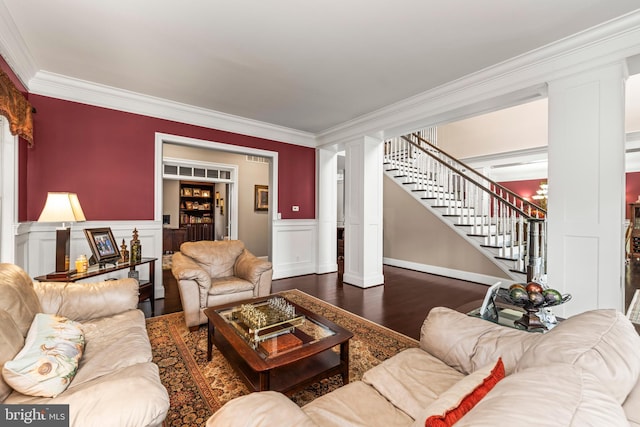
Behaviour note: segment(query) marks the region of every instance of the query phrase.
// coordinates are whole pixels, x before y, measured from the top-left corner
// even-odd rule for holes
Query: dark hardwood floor
[[[273,292],[291,289],[298,289],[332,304],[411,337],[418,339],[421,325],[429,311],[436,306],[444,306],[456,309],[462,307],[467,310],[479,305],[487,289],[485,285],[389,266],[384,266],[385,285],[365,289],[342,283],[342,276],[337,273],[318,275],[307,275],[273,281],[272,288]],[[156,299],[156,316],[181,310],[179,295],[175,283],[170,284],[165,275],[166,299]],[[628,307],[636,289],[640,289],[640,260],[631,260],[626,267],[625,312]],[[140,307],[148,317],[150,314],[150,302],[142,302]],[[636,324],[636,329],[640,331],[640,326]]]

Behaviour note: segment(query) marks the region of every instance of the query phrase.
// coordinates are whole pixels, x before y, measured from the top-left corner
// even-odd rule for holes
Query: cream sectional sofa
[[[12,264],[0,264],[0,365],[4,374],[0,377],[0,402],[4,404],[50,405],[57,404],[69,404],[70,426],[83,427],[137,427],[161,425],[169,408],[168,393],[159,380],[158,367],[152,361],[151,349],[143,313],[138,308],[138,283],[133,278],[92,283],[36,283],[20,268]],[[47,313],[78,321],[85,345],[75,375],[65,390],[53,397],[44,397],[23,394],[13,389],[5,380],[5,369],[29,341],[26,337],[32,335],[34,319],[38,313]]]
[[[599,426],[640,426],[640,339],[633,326],[623,315],[613,310],[595,310],[571,317],[546,334],[531,333],[501,326],[445,308],[439,307],[432,310],[422,326],[419,348],[405,350],[368,371],[361,380],[353,382],[321,397],[300,408],[285,396],[274,392],[253,393],[228,402],[208,420],[207,427],[240,426],[385,426],[425,426],[425,420],[431,415],[438,414],[468,393],[464,386],[477,374],[483,376],[501,357],[506,375],[454,426]]]

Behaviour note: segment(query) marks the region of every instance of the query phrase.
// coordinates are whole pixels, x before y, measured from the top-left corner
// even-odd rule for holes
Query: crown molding
[[[0,0],[0,54],[6,61],[25,87],[28,88],[28,82],[36,73],[38,68],[29,50],[4,3],[4,1]]]
[[[633,12],[571,36],[455,80],[324,131],[317,135],[319,146],[344,143],[355,138],[384,131],[384,138],[395,136],[431,126],[445,123],[546,96],[546,86],[547,82],[607,64],[625,60],[640,53],[640,9]]]
[[[311,147],[315,147],[315,139],[313,134],[301,131],[220,112],[121,89],[44,71],[38,71],[34,77],[29,82],[28,86],[30,93],[107,108],[200,126],[282,142]]]

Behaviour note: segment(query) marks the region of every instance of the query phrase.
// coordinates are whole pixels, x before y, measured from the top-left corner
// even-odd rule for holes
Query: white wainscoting
[[[272,258],[273,268],[273,278],[276,279],[316,273],[317,229],[317,220],[277,220],[273,222],[273,246]]]
[[[119,247],[124,240],[130,250],[130,242],[134,228],[138,230],[138,236],[141,243],[143,257],[150,257],[157,258],[155,265],[155,298],[164,298],[164,288],[162,284],[162,223],[154,221],[89,221],[81,223],[72,223],[71,228],[70,261],[72,269],[74,260],[81,254],[91,256],[91,251],[84,233],[84,229],[110,227]],[[44,223],[31,222],[18,224],[16,238],[15,263],[20,266],[32,277],[46,274],[53,271],[55,267],[55,248],[56,228],[60,224],[52,223]],[[115,278],[126,277],[126,270],[99,277],[95,279]],[[148,267],[140,267],[140,277],[145,278],[148,274]]]

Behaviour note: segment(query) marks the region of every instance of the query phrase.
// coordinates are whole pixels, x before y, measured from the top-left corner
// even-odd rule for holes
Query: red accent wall
[[[640,172],[631,172],[626,174],[626,180],[625,199],[626,203],[625,210],[625,217],[630,220],[631,217],[631,209],[629,205],[639,200],[640,198]]]
[[[29,99],[37,110],[34,120],[35,145],[27,152],[27,172],[26,176],[27,202],[26,213],[21,212],[21,220],[36,220],[43,206],[48,191],[68,191],[78,193],[87,220],[152,220],[154,213],[154,159],[155,133],[159,132],[247,147],[279,152],[279,204],[283,219],[315,219],[315,149],[129,113],[32,94]],[[285,207],[295,205],[301,206],[297,213]]]
[[[625,195],[625,217],[629,220],[631,213],[630,204],[636,202],[640,196],[640,172],[630,172],[625,175],[626,182]],[[535,193],[538,188],[540,183],[546,179],[538,179],[536,180],[529,180],[505,182],[501,182],[500,184],[525,198],[529,198]]]
[[[542,178],[540,179],[526,180],[516,181],[500,182],[499,184],[505,187],[514,192],[522,197],[534,202],[531,198],[536,192],[538,190],[541,183],[547,179]]]

